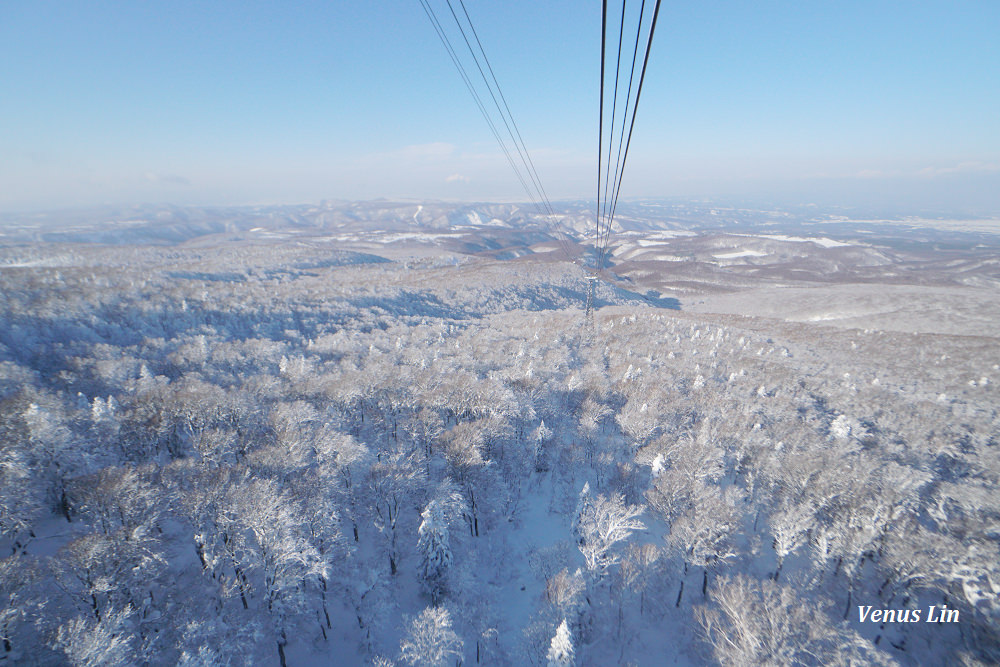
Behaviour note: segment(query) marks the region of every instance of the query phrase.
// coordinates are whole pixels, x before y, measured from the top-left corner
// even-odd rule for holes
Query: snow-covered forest
[[[140,246],[53,244],[4,250],[0,292],[0,665],[793,665],[987,665],[1000,663],[1000,394],[1000,350],[994,332],[921,334],[685,310],[602,284],[593,319],[584,317],[584,272],[574,264],[466,256],[392,258],[293,241]],[[920,622],[901,622],[880,610],[920,611]]]

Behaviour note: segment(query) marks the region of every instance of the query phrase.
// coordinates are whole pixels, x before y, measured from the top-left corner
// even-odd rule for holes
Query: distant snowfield
[[[655,253],[657,249],[666,249],[672,245],[671,240],[686,237],[698,236],[697,232],[681,231],[665,231],[649,233],[639,236],[634,233],[623,235],[625,239],[614,248],[614,258],[621,260],[640,259],[644,261],[682,261],[688,258],[677,254]],[[774,244],[769,242],[775,241],[787,243],[808,243],[825,249],[841,247],[865,247],[865,244],[843,242],[827,237],[811,237],[776,234],[731,233],[726,236],[758,241],[765,249],[751,247],[745,248],[737,247],[729,251],[713,253],[710,257],[716,260],[731,260],[756,257],[766,257],[772,254]]]
[[[694,312],[733,314],[780,319],[791,322],[814,322],[845,328],[872,329],[903,332],[1000,337],[996,324],[1000,319],[1000,295],[995,290],[972,287],[934,287],[874,284],[849,284],[845,285],[806,287],[773,287],[748,290],[734,293],[694,296],[682,301],[682,309]]]
[[[666,250],[669,246],[666,242],[657,242],[644,239],[620,244],[612,250],[612,256],[621,261],[633,259],[640,256],[642,260],[649,261],[682,261],[686,258],[677,255],[665,252],[657,252],[658,249]]]
[[[401,242],[433,243],[441,239],[450,238],[457,238],[467,235],[467,232],[400,232],[396,233],[373,232],[369,233],[353,233],[318,237],[314,237],[310,240],[318,241],[351,243],[360,242],[371,243],[377,245],[384,245]]]
[[[35,261],[19,262],[0,265],[0,268],[14,268],[37,267],[41,267],[46,265],[46,260],[33,260]]]
[[[398,233],[381,234],[374,238],[368,239],[378,241],[387,244],[405,241],[428,242],[434,242],[440,239],[449,238],[457,238],[465,235],[465,233],[459,232],[440,232],[436,233],[424,232],[402,232]]]
[[[665,239],[687,237],[698,236],[697,232],[685,230],[661,230],[649,232],[645,236],[650,239]]]
[[[74,259],[68,256],[50,256],[34,259],[24,259],[4,264],[0,264],[0,269],[7,268],[58,268],[72,266],[75,264]]]
[[[839,241],[825,237],[811,237],[793,236],[781,234],[733,234],[752,238],[758,238],[767,239],[790,242],[810,242],[826,248],[850,246],[855,244]]]
[[[886,225],[916,229],[933,229],[957,232],[987,233],[1000,235],[1000,218],[955,219],[940,219],[913,217],[902,219],[860,219],[846,218],[827,221],[831,224],[841,225],[845,223],[867,225]],[[869,232],[855,229],[853,233],[871,233]]]
[[[740,250],[732,252],[712,255],[717,259],[730,259],[746,257],[760,257],[767,256],[769,253],[752,250]]]

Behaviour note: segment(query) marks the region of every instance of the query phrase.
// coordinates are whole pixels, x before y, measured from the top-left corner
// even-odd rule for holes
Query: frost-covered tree
[[[690,566],[703,567],[702,593],[706,594],[708,582],[708,569],[736,556],[733,537],[739,522],[740,515],[736,505],[734,489],[720,496],[717,488],[699,484],[693,500],[685,512],[676,519],[666,540],[669,545],[677,549],[683,562],[685,576]],[[676,607],[680,605],[685,581],[682,577],[676,603]]]
[[[543,419],[539,425],[531,434],[529,440],[531,445],[534,463],[536,472],[545,472],[549,469],[549,465],[546,448],[552,439],[554,434],[552,430],[546,426]]]
[[[815,522],[814,510],[805,503],[786,504],[781,507],[770,516],[769,523],[773,539],[773,544],[777,560],[774,580],[778,579],[785,560],[792,553],[805,544],[810,530]]]
[[[566,619],[563,619],[552,638],[549,649],[546,656],[548,663],[548,667],[572,667],[575,663],[575,655],[572,640]]]
[[[575,573],[570,573],[566,567],[546,580],[546,599],[561,616],[572,618],[576,622],[586,587],[582,571],[578,568]]]
[[[658,406],[650,404],[650,398],[657,395],[655,392],[650,392],[644,383],[634,383],[635,387],[625,405],[615,418],[621,428],[637,445],[641,445],[655,433],[659,427],[659,413]]]
[[[377,519],[376,526],[385,537],[391,574],[395,575],[397,571],[398,521],[403,509],[423,487],[426,477],[426,468],[422,466],[417,452],[406,454],[400,452],[382,453],[379,461],[374,462],[369,471],[368,480],[371,493],[372,510]]]
[[[730,578],[722,576],[715,590],[712,605],[696,608],[695,615],[716,659],[723,665],[741,667],[764,665],[776,667],[796,664],[853,665],[894,665],[893,660],[847,627],[833,624],[825,614],[813,604],[802,604],[791,587],[779,585],[772,581],[760,582],[742,575]]]
[[[279,656],[283,666],[285,661],[284,648],[288,641],[287,634],[294,616],[302,611],[305,603],[304,593],[307,586],[326,574],[328,566],[315,546],[308,538],[308,528],[303,525],[300,518],[303,513],[289,493],[271,480],[264,479],[244,483],[234,489],[229,496],[223,523],[227,532],[233,536],[233,549],[229,552],[245,577],[260,577],[263,607],[273,623]]]
[[[215,650],[209,647],[202,646],[198,648],[196,652],[183,651],[180,656],[177,667],[227,667],[232,663],[229,659],[221,655]]]
[[[70,520],[66,489],[67,481],[75,475],[84,473],[90,462],[87,449],[80,442],[76,442],[59,405],[50,399],[39,403],[32,402],[25,408],[22,417],[27,437],[26,447],[28,464],[33,471],[37,483],[41,483],[47,501],[50,506],[59,509]]]
[[[108,467],[95,474],[78,478],[68,485],[68,494],[71,508],[84,517],[103,533],[110,534],[122,528],[133,530],[143,525],[147,530],[155,527],[170,500],[169,492],[151,482],[150,467],[140,470],[133,466],[120,467]]]
[[[147,603],[151,590],[161,584],[166,562],[160,550],[162,545],[145,527],[141,526],[131,530],[122,529],[110,535],[91,533],[68,543],[58,552],[51,562],[56,584],[73,606],[100,621],[115,610],[126,608],[139,610]]]
[[[40,500],[40,494],[33,484],[27,454],[22,448],[17,447],[13,438],[4,437],[3,418],[0,416],[0,538],[9,539],[15,552],[21,550],[31,538],[33,533],[32,528],[34,521],[43,509]]]
[[[615,494],[608,496],[600,494],[595,497],[591,495],[589,483],[586,483],[581,491],[574,526],[578,547],[583,555],[588,571],[599,577],[603,576],[609,567],[618,561],[618,556],[612,551],[616,544],[627,539],[635,531],[645,529],[645,525],[638,518],[644,510],[640,505],[626,505],[623,495]]]
[[[401,643],[401,656],[403,661],[410,665],[417,665],[431,667],[444,667],[453,661],[461,661],[463,642],[453,630],[450,612],[445,607],[428,607],[410,622],[407,634]]]
[[[0,664],[15,664],[20,658],[30,655],[38,640],[29,629],[33,609],[39,608],[46,601],[39,598],[36,586],[42,575],[33,559],[26,558],[19,552],[14,555],[0,560]]]
[[[68,661],[74,667],[126,667],[135,664],[135,648],[132,644],[128,623],[132,609],[127,607],[120,610],[110,611],[100,619],[96,620],[87,616],[80,616],[68,621],[59,627],[54,642],[54,647],[64,652]]]
[[[465,517],[468,522],[470,536],[479,536],[481,515],[488,506],[486,502],[496,491],[496,476],[494,464],[487,456],[487,440],[490,430],[486,420],[478,420],[471,422],[458,424],[444,434],[444,456],[449,465],[450,476],[458,483],[465,501]]]
[[[419,527],[417,548],[420,555],[420,567],[419,574],[422,587],[430,596],[433,604],[437,605],[449,589],[449,579],[453,556],[449,540],[447,518],[441,503],[436,499],[431,501],[422,513],[422,522]]]
[[[466,505],[462,496],[457,487],[450,479],[446,479],[435,491],[434,496],[421,514],[422,521],[418,529],[418,551],[420,555],[420,567],[419,574],[422,585],[436,606],[443,595],[449,591],[451,580],[451,569],[454,558],[449,537],[449,530],[454,521],[466,511]]]
[[[647,590],[653,587],[658,579],[656,570],[660,560],[661,554],[660,549],[655,544],[638,544],[630,543],[626,549],[620,571],[621,582],[625,588],[633,593],[639,593],[639,615],[645,614]]]

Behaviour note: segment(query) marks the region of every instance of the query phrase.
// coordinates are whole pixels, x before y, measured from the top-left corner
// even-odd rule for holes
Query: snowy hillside
[[[700,211],[696,215],[741,218],[740,228],[683,220],[678,208],[643,218],[648,202],[628,206],[596,295],[597,313],[586,318],[586,208],[567,205],[560,228],[509,205],[366,202],[251,210],[133,211],[104,226],[96,219],[9,223],[0,258],[0,665],[727,665],[996,664],[1000,659],[1000,393],[998,241],[987,232],[810,226],[798,220],[775,230],[774,212]]]

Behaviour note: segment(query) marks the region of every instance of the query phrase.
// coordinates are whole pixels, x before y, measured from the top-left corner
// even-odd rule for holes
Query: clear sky
[[[384,197],[505,200],[524,195],[416,0],[380,0],[299,2],[0,0],[0,211],[143,202],[189,204],[294,203]],[[664,0],[621,196],[750,196],[800,202],[877,203],[1000,210],[1000,3],[996,0],[788,0]],[[466,1],[550,198],[593,198],[596,187],[600,4],[597,0]],[[443,20],[450,17],[444,0],[430,0]]]

